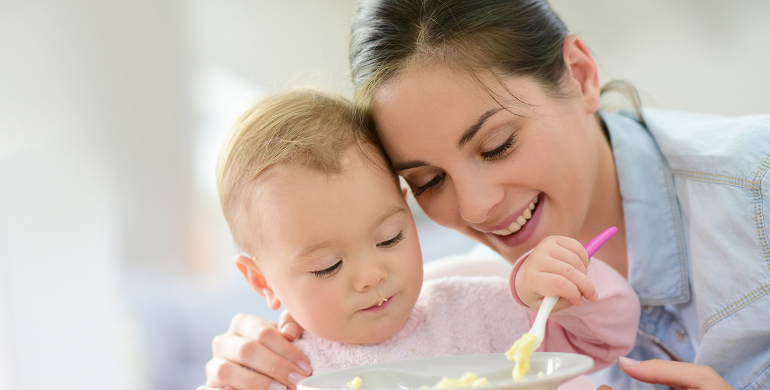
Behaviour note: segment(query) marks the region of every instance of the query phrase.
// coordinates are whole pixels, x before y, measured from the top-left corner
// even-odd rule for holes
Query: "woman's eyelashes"
[[[438,174],[425,184],[414,189],[413,190],[413,196],[417,197],[423,193],[428,190],[437,188],[438,184],[439,186],[444,179],[445,173],[441,172],[443,173]]]
[[[515,143],[517,134],[515,133],[510,136],[499,146],[489,151],[483,152],[481,154],[482,159],[486,161],[493,160],[497,160],[503,158],[508,155],[512,147]]]
[[[509,155],[515,145],[517,137],[517,133],[512,133],[502,144],[491,150],[479,153],[484,161],[493,161],[502,159]],[[426,184],[419,186],[412,185],[412,192],[415,197],[418,197],[426,191],[437,189],[444,180],[447,173],[443,172],[438,174],[437,174],[429,181]]]
[[[330,267],[327,268],[319,271],[314,271],[311,273],[320,278],[328,277],[333,275],[335,273],[341,268],[342,264],[342,260],[340,260]]]
[[[377,247],[382,248],[389,248],[393,247],[401,241],[403,240],[403,231],[400,231],[396,236],[388,240],[381,242],[377,244]]]

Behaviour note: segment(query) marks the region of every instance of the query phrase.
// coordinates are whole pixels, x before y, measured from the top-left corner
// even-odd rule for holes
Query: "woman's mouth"
[[[539,219],[542,203],[542,193],[533,199],[520,215],[519,215],[505,228],[486,233],[506,246],[511,247],[517,246],[527,241],[533,234]]]
[[[532,216],[532,212],[536,209],[539,199],[539,194],[531,201],[528,207],[524,210],[522,214],[517,217],[506,229],[497,230],[490,233],[501,236],[508,236],[519,231],[530,220]]]

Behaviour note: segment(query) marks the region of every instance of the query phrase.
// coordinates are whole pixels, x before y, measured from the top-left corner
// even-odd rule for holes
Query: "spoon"
[[[544,339],[546,321],[559,297],[555,296],[544,298],[538,311],[534,322],[529,332],[524,334],[511,348],[505,355],[510,360],[515,360],[517,364],[513,372],[514,381],[520,381],[529,369],[529,362],[532,352],[539,348]],[[598,249],[612,237],[617,231],[617,227],[610,227],[592,239],[584,246],[589,258],[595,254]]]

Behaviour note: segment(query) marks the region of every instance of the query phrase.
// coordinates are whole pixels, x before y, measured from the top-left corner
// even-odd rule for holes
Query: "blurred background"
[[[351,96],[347,56],[347,36],[357,0],[126,0],[104,1],[68,0],[0,0],[0,389],[193,389],[204,382],[212,337],[227,330],[230,319],[239,311],[277,318],[241,278],[231,261],[235,252],[216,197],[214,165],[223,134],[240,111],[264,94],[302,86],[317,86]],[[588,43],[600,68],[602,81],[620,78],[632,81],[642,93],[645,105],[727,115],[767,113],[769,109],[770,2],[760,0],[733,2],[710,0],[662,1],[558,0],[551,3],[568,25]],[[468,251],[473,243],[451,231],[441,229],[417,213],[425,261]]]

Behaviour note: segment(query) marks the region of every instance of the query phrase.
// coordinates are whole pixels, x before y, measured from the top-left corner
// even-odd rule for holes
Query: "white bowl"
[[[501,353],[452,356],[391,362],[357,367],[314,375],[298,382],[298,390],[349,389],[346,384],[357,376],[362,379],[360,390],[390,389],[407,390],[419,390],[420,386],[433,386],[443,377],[459,377],[468,372],[472,372],[488,379],[489,383],[479,389],[486,390],[514,389],[519,390],[553,390],[563,381],[589,371],[593,366],[593,360],[586,356],[569,353],[535,352],[531,359],[529,372],[522,381],[514,383],[512,379],[512,369],[516,364],[506,359],[505,355]],[[538,378],[540,371],[543,375]]]

